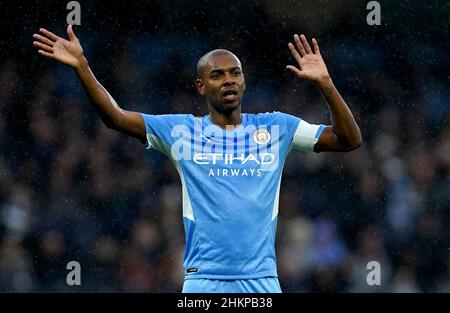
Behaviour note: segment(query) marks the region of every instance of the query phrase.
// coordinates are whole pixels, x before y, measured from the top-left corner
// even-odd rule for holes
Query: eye
[[[239,70],[235,70],[234,72],[233,70],[233,75],[237,76],[241,75],[241,71]]]
[[[211,74],[210,77],[215,80],[219,79],[221,75],[220,73],[216,72],[215,72]]]

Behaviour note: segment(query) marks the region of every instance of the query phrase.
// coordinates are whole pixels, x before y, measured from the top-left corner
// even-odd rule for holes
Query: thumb
[[[293,73],[298,77],[301,78],[305,78],[304,72],[294,66],[290,65],[287,65],[286,68],[287,69]]]
[[[77,38],[74,33],[72,27],[72,26],[70,23],[67,28],[67,33],[71,41],[77,40]]]

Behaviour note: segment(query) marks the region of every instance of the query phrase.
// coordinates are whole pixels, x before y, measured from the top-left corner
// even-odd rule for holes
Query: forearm
[[[320,89],[329,107],[333,131],[341,144],[349,148],[354,148],[360,146],[362,141],[360,130],[349,108],[329,77],[318,82],[317,83],[318,88]]]
[[[78,66],[73,67],[75,72],[81,82],[84,89],[95,109],[106,126],[110,128],[116,128],[120,126],[123,111],[103,86],[99,83],[90,69],[87,60],[83,57]]]

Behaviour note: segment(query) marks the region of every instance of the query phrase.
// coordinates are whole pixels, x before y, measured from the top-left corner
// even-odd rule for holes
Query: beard
[[[224,114],[229,114],[233,112],[235,110],[240,107],[242,98],[240,97],[234,101],[230,102],[228,102],[218,98],[208,99],[212,107],[218,112]]]

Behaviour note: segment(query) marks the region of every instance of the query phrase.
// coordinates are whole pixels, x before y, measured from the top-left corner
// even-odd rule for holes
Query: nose
[[[226,73],[224,77],[224,80],[223,85],[226,86],[234,85],[236,84],[235,77],[230,73]]]

